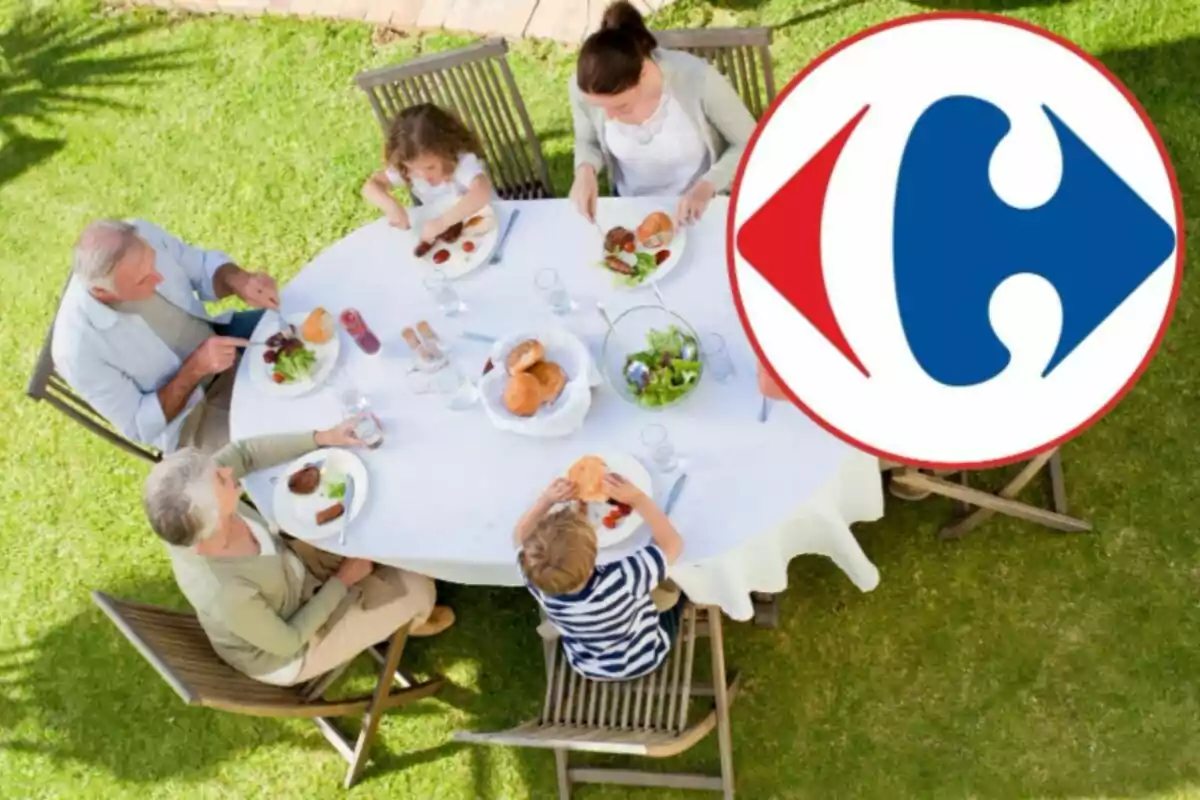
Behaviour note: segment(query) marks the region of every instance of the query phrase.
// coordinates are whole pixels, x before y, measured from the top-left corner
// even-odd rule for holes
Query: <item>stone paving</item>
[[[531,37],[576,44],[596,28],[608,0],[132,0],[134,4],[202,13],[256,14],[273,14],[361,21],[401,30],[447,30],[512,38]],[[633,4],[649,15],[672,0],[633,0]]]

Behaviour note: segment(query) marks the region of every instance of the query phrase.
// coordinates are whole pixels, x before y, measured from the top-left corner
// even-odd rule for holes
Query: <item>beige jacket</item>
[[[710,181],[718,192],[729,192],[742,154],[757,124],[728,80],[705,60],[684,52],[659,49],[654,51],[653,58],[663,73],[665,90],[675,97],[705,140],[712,166],[702,178]],[[572,74],[568,87],[574,123],[575,169],[587,164],[599,171],[606,168],[611,182],[615,173],[612,155],[604,142],[605,111],[586,103]]]
[[[227,663],[251,677],[267,675],[303,656],[312,637],[329,621],[349,594],[341,580],[329,580],[318,588],[316,578],[305,569],[297,569],[288,562],[300,560],[277,535],[273,527],[255,510],[242,502],[238,513],[268,530],[275,541],[276,554],[238,557],[210,557],[197,554],[192,548],[168,547],[176,582],[194,609],[216,653]],[[213,457],[220,465],[232,467],[236,477],[290,461],[316,449],[314,433],[258,437],[229,444]]]

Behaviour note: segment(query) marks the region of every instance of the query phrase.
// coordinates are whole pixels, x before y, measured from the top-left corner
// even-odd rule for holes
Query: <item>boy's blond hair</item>
[[[585,518],[575,508],[566,508],[547,515],[540,519],[523,543],[522,567],[530,582],[547,595],[560,595],[580,587],[588,580],[595,568],[597,545],[595,531]]]

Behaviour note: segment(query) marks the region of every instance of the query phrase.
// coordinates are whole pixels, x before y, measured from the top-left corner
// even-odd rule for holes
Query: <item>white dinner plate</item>
[[[251,346],[243,356],[251,361],[249,369],[253,380],[264,393],[281,397],[295,397],[305,394],[322,385],[328,380],[336,365],[340,350],[340,339],[335,328],[334,336],[325,344],[314,344],[301,337],[304,344],[314,352],[316,359],[313,369],[308,378],[290,383],[276,383],[272,377],[275,367],[262,359],[267,348],[262,345]],[[271,334],[264,333],[261,329],[271,330],[272,324],[267,317],[277,320],[277,315],[265,315],[253,337],[255,341],[265,341]],[[299,330],[309,313],[289,314],[285,319]]]
[[[498,242],[500,227],[500,216],[491,205],[486,207],[478,213],[485,218],[482,224],[484,232],[475,235],[468,227],[454,244],[437,243],[425,256],[418,259],[412,252],[420,242],[419,233],[424,222],[440,213],[440,208],[417,206],[408,209],[411,226],[407,233],[409,251],[408,256],[421,268],[428,270],[438,269],[451,279],[460,278],[486,264]],[[440,265],[434,263],[433,257],[440,250],[448,250],[451,256]],[[470,252],[465,252],[463,245],[469,240],[475,248]]]
[[[602,241],[594,258],[595,268],[604,270],[613,277],[614,285],[623,289],[633,290],[654,284],[662,280],[679,265],[684,254],[688,238],[686,228],[677,227],[674,237],[666,248],[670,253],[669,257],[640,283],[635,285],[627,284],[625,278],[600,265],[604,258]],[[596,216],[599,227],[606,232],[616,226],[622,226],[634,232],[650,212],[639,216],[633,215],[627,210],[622,212],[619,206],[606,209],[603,203],[599,205]],[[674,214],[671,209],[659,209],[673,218]],[[621,254],[627,260],[632,259],[632,254]],[[644,250],[639,245],[639,251]]]
[[[281,530],[297,538],[310,541],[325,539],[340,533],[348,520],[353,521],[362,510],[368,496],[368,475],[365,465],[358,456],[347,450],[336,448],[326,448],[309,453],[288,465],[275,484],[273,504],[277,524]],[[354,495],[349,513],[319,527],[315,520],[317,512],[339,501],[329,496],[331,484],[345,475],[353,476],[355,484]],[[322,470],[322,481],[317,490],[309,495],[294,494],[288,487],[288,478],[309,463],[319,465]]]
[[[635,512],[626,517],[611,530],[603,526],[602,519],[616,507],[605,502],[600,503],[588,503],[588,519],[596,531],[598,548],[603,549],[618,544],[631,535],[643,524],[643,518]],[[603,459],[609,472],[620,475],[640,489],[649,497],[653,497],[653,481],[651,476],[639,460],[628,454],[604,451],[589,453]],[[575,461],[560,470],[558,477],[565,477]]]

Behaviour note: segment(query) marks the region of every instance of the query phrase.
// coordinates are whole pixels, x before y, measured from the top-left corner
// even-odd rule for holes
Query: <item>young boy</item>
[[[590,678],[611,680],[636,678],[655,670],[664,660],[675,638],[682,606],[677,589],[662,589],[668,566],[678,558],[684,543],[665,513],[635,485],[611,473],[605,477],[603,486],[611,499],[627,504],[649,524],[653,543],[620,561],[596,566],[597,540],[581,503],[573,502],[578,488],[569,480],[559,479],[550,485],[518,523],[515,533],[519,561],[529,589],[561,636],[570,665],[578,672]],[[668,603],[655,596],[674,591],[670,610],[660,610]],[[571,503],[558,511],[550,510],[559,503]]]

